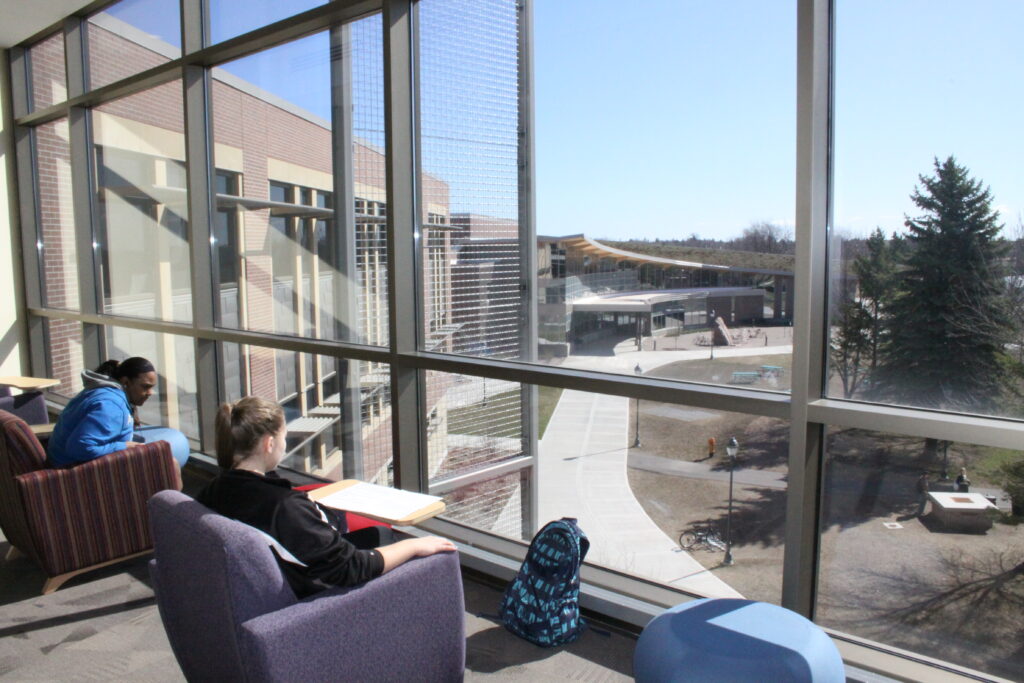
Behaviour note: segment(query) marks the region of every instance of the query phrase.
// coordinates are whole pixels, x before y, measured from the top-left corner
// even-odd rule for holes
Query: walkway
[[[615,349],[615,355],[594,356],[568,356],[560,363],[561,367],[593,370],[623,374],[632,374],[638,363],[645,374],[660,366],[679,361],[708,359],[711,352],[710,347],[690,350],[637,351],[632,343],[620,343]],[[726,347],[715,347],[714,353],[715,359],[747,356],[756,356],[780,354],[792,355],[792,344],[768,346],[753,345]]]
[[[712,469],[711,461],[695,462],[676,460],[647,454],[641,449],[631,449],[628,458],[628,466],[636,469],[694,479],[729,481],[729,469]],[[784,490],[786,486],[786,474],[779,472],[738,468],[734,472],[734,484]]]
[[[627,474],[628,398],[566,390],[562,395],[539,446],[538,483],[538,506],[540,519],[545,521],[566,516],[576,517],[591,541],[588,561],[704,595],[716,597],[742,597],[739,593],[715,576],[687,553],[680,551],[675,541],[664,533],[646,514],[629,487]]]

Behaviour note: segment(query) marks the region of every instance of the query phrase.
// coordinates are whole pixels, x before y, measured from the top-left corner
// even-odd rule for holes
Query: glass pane
[[[178,0],[122,0],[89,17],[88,22],[89,87],[95,89],[180,57],[181,50],[180,6]]]
[[[524,304],[520,294],[518,159],[518,5],[512,0],[495,0],[471,5],[463,0],[425,0],[420,3],[420,111],[423,213],[420,218],[424,269],[425,344],[431,350],[510,358],[528,357],[519,338]]]
[[[831,236],[830,332],[832,337],[829,396],[944,410],[1024,418],[1022,362],[1024,358],[1024,232],[1020,210],[1024,177],[1018,161],[1024,150],[1012,108],[993,106],[982,98],[962,96],[965,91],[994,92],[1015,75],[1024,53],[1014,32],[1015,18],[1024,19],[1024,7],[1014,3],[951,3],[940,12],[922,14],[920,2],[836,2],[834,214]],[[961,45],[973,58],[965,62],[947,47]],[[914,81],[913,106],[907,106],[907,79]]]
[[[64,42],[62,33],[59,32],[33,45],[28,51],[31,67],[32,109],[41,109],[64,101],[67,97]]]
[[[532,231],[520,224],[519,171],[529,167],[519,151],[519,19],[514,0],[425,0],[420,3],[420,42],[425,334],[428,349],[527,360],[621,373],[709,359],[712,353],[743,357],[734,367],[665,372],[681,379],[787,391],[794,295],[795,2],[731,4],[663,1],[645,4],[644,12],[623,13],[598,2],[583,15],[563,3],[534,3],[535,108],[534,157],[530,181],[535,182],[536,226]],[[521,284],[526,277],[536,278],[536,327],[524,324],[534,307],[527,306]],[[526,250],[535,250],[536,272],[524,273]]]
[[[323,32],[214,68],[213,96],[217,207],[214,229],[214,259],[218,293],[218,325],[246,329],[374,344],[387,343],[385,198],[380,17],[374,16],[334,30],[343,49],[331,50],[331,33]],[[353,140],[351,155],[353,204],[336,213],[331,104],[331,78],[351,82],[352,119],[335,124],[350,127]]]
[[[781,591],[789,426],[786,421],[647,401],[637,401],[619,397],[430,371],[425,411],[429,449],[430,492],[446,499],[446,517],[501,535],[527,540],[548,520],[567,516],[576,517],[592,543],[587,561],[702,595],[742,597],[779,603]],[[737,438],[738,448],[734,464],[726,449],[731,436]],[[530,445],[528,423],[535,420],[540,441]],[[727,549],[734,563],[725,563]]]
[[[99,223],[95,242],[100,252],[103,309],[106,313],[187,322],[191,321],[191,298],[181,83],[177,81],[107,103],[95,109],[92,116],[95,155]]]
[[[224,393],[230,402],[251,394],[280,403],[285,411],[288,429],[287,454],[282,463],[283,468],[329,479],[353,478],[392,486],[390,403],[388,383],[389,372],[386,366],[354,361],[345,362],[334,358],[232,344],[218,344]],[[352,429],[354,421],[345,418],[359,410],[362,436],[356,438]],[[347,382],[345,368],[353,368],[358,374],[358,380]]]
[[[76,321],[48,319],[46,325],[48,364],[48,377],[61,381],[59,385],[48,390],[66,397],[72,397],[83,389],[81,373],[84,368],[82,345],[82,324]]]
[[[155,393],[137,412],[143,424],[165,426],[177,429],[192,439],[199,439],[199,424],[197,400],[194,342],[192,338],[117,327],[106,327],[106,354],[108,358],[120,361],[132,356],[142,356],[154,364],[158,377],[158,383]]]
[[[291,0],[284,2],[277,0],[211,0],[210,7],[211,43],[217,43],[270,24],[306,10],[325,4],[326,0]]]
[[[41,234],[41,261],[45,302],[47,306],[75,310],[79,310],[78,267],[73,208],[68,119],[60,119],[34,128],[38,198],[38,217]]]
[[[1024,654],[1019,647],[1024,630],[1019,616],[1024,594],[1021,573],[1024,551],[1021,521],[1024,510],[1024,452],[854,429],[831,428],[828,433],[816,619],[822,625],[1018,681],[1024,668]]]

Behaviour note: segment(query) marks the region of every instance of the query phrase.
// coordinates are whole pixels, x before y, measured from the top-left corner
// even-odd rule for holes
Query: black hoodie
[[[197,500],[214,511],[259,529],[273,537],[306,567],[287,561],[278,555],[279,563],[297,596],[302,598],[331,586],[348,586],[365,582],[382,574],[384,567],[383,556],[376,550],[360,550],[345,538],[328,520],[317,504],[310,500],[304,492],[294,491],[291,482],[272,473],[263,475],[243,470],[231,470],[222,473],[199,492]]]

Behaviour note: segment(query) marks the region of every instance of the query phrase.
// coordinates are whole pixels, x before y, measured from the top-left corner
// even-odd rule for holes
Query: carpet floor
[[[0,681],[112,681],[159,682],[184,680],[166,638],[149,581],[146,557],[79,575],[48,596],[39,595],[45,576],[26,558],[21,556],[0,562]],[[589,629],[579,641],[563,648],[541,649],[512,635],[494,620],[501,597],[500,590],[468,578],[464,580],[466,603],[466,680],[553,681],[577,681],[610,682],[631,680],[632,656],[635,639],[625,635]],[[5,555],[10,545],[0,535],[0,559]]]

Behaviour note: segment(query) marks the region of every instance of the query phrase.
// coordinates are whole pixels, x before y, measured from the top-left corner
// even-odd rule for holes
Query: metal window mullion
[[[181,11],[180,15],[182,55],[188,55],[201,50],[205,47],[209,33],[209,2],[205,0],[181,0]]]
[[[808,403],[822,397],[827,344],[826,324],[827,296],[826,249],[829,194],[830,90],[830,0],[799,0],[797,18],[797,126],[796,235],[797,251],[795,281],[801,284],[795,288],[790,440],[783,576],[782,605],[808,617],[813,617],[819,541],[818,533],[823,449],[823,425],[809,421]]]
[[[533,96],[534,88],[533,51],[533,0],[520,0],[517,7],[518,37],[518,224],[520,272],[519,292],[520,320],[519,355],[522,360],[532,362],[537,360],[538,327],[536,210],[534,184],[535,175],[534,116]],[[522,384],[521,417],[523,453],[531,456],[533,463],[529,475],[530,496],[523,498],[522,532],[523,538],[530,538],[539,527],[539,484],[537,475],[539,452],[539,431],[537,413],[539,402],[538,386],[531,384]]]
[[[93,153],[90,111],[84,107],[72,106],[69,110],[69,149],[76,251],[78,264],[79,309],[84,315],[101,313],[100,305],[99,250],[94,247],[98,220],[95,201],[95,167],[92,161]],[[82,17],[69,17],[64,24],[65,61],[69,99],[83,94],[88,87],[87,44],[87,20]],[[102,325],[82,323],[82,354],[85,367],[94,367],[101,362],[105,347]]]
[[[351,27],[347,23],[330,28],[330,47],[333,165],[333,196],[334,216],[332,230],[335,236],[332,242],[335,271],[333,279],[333,316],[337,323],[327,334],[351,342],[358,342],[360,319],[358,291],[361,282],[356,255],[357,229],[354,210],[353,115],[354,115],[352,37]],[[341,395],[343,472],[345,478],[365,479],[363,460],[360,361],[353,359],[338,358],[339,390]]]
[[[15,309],[21,311],[28,306],[42,305],[44,284],[41,274],[40,252],[38,248],[40,232],[35,189],[35,159],[31,129],[14,126],[14,114],[28,110],[31,94],[29,83],[29,57],[27,49],[15,48],[6,53],[8,57],[0,58],[0,89],[6,94],[9,105],[4,111],[3,129],[13,144],[16,158],[6,160],[9,182],[14,183],[17,191],[12,218],[12,254],[21,253],[22,259],[12,258],[13,276],[21,285],[15,285]],[[47,364],[47,344],[45,319],[33,316],[19,315],[18,320],[28,348],[22,347],[21,359],[23,367],[27,359],[27,371],[51,376]]]
[[[208,70],[202,66],[185,65],[182,75],[183,87],[189,246],[190,256],[192,323],[193,329],[213,329],[216,320],[215,303],[218,294],[213,271],[211,237],[216,212],[213,194],[213,166],[211,118],[211,90]],[[200,449],[212,453],[215,449],[215,418],[218,405],[223,399],[219,377],[217,341],[194,336],[196,396],[199,425]],[[183,52],[201,49],[204,38],[204,3],[200,0],[183,0],[181,12]]]
[[[418,135],[418,108],[416,100],[416,45],[415,6],[411,0],[385,0],[383,9],[384,63],[384,113],[385,119],[387,216],[389,343],[395,357],[390,364],[391,382],[393,457],[396,487],[419,491],[426,491],[426,442],[421,410],[423,404],[425,375],[415,368],[402,363],[398,354],[416,352],[422,332],[422,315],[419,309],[419,285],[422,274],[418,261],[419,186]]]
[[[818,423],[845,428],[854,428],[913,437],[931,438],[1018,451],[1024,441],[1024,423],[1004,418],[941,412],[906,407],[830,399],[814,400],[808,407],[808,419]]]

